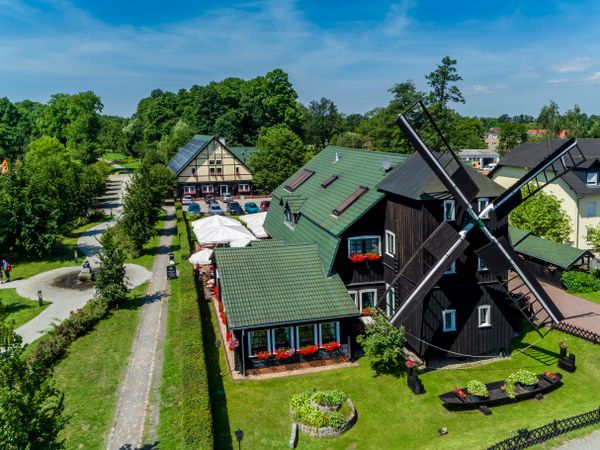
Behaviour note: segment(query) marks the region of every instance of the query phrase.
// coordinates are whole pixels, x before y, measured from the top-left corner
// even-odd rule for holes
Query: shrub
[[[362,347],[368,357],[372,368],[378,374],[387,374],[398,375],[405,370],[405,361],[406,357],[403,348],[405,343],[404,328],[391,325],[386,318],[379,314],[371,317],[373,317],[373,323],[366,326],[365,335],[358,336],[357,341]]]
[[[515,397],[515,383],[520,383],[524,385],[531,386],[538,384],[539,380],[536,374],[530,371],[523,369],[519,369],[518,371],[508,376],[506,380],[506,393],[509,398],[514,399]]]
[[[302,423],[306,425],[318,428],[329,426],[340,430],[347,423],[347,418],[340,412],[325,412],[311,405],[311,400],[321,405],[328,406],[333,406],[343,403],[347,398],[346,394],[338,390],[320,391],[313,389],[309,389],[292,397],[289,404],[291,411],[292,420]]]
[[[347,397],[345,393],[338,390],[330,390],[326,391],[317,391],[313,394],[311,399],[316,403],[323,406],[332,406],[339,405],[347,399]]]
[[[476,380],[472,380],[468,382],[466,387],[469,393],[476,396],[481,397],[488,397],[489,393],[487,388],[485,384],[480,381]]]
[[[329,414],[329,426],[338,429],[340,429],[346,424],[347,420],[341,413],[337,412],[333,412]]]
[[[597,277],[596,272],[567,271],[563,273],[561,278],[566,288],[569,292],[580,293],[588,293],[598,291],[600,290],[600,278]]]

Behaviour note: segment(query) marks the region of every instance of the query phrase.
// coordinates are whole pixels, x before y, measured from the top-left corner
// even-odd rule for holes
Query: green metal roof
[[[227,147],[232,154],[245,165],[247,165],[247,161],[249,156],[254,152],[256,148],[254,147]]]
[[[371,151],[332,146],[328,146],[319,153],[274,191],[270,207],[265,222],[264,227],[273,238],[283,240],[289,243],[316,243],[320,257],[327,272],[330,272],[342,233],[376,204],[384,198],[384,194],[375,187],[387,174],[383,167],[384,158],[388,158],[394,167],[406,160],[409,155]],[[293,229],[283,223],[285,203],[293,196],[305,199],[297,211],[299,215],[298,221]],[[337,217],[332,214],[333,210],[357,190],[359,186],[366,186],[369,190]],[[316,173],[291,193],[283,187],[296,177],[303,169],[309,169]],[[322,188],[321,184],[333,175],[339,176],[326,188]]]
[[[532,235],[530,232],[513,227],[509,227],[509,238],[515,250],[520,253],[568,270],[581,258],[587,255],[592,255],[589,251],[558,243]]]
[[[326,277],[314,244],[282,245],[260,245],[256,247],[254,243],[248,248],[220,248],[215,250],[215,260],[220,279],[223,303],[230,329],[237,329],[347,317],[355,317],[360,315],[339,276]]]

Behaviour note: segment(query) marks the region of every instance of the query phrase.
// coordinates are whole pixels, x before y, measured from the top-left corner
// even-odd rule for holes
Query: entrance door
[[[229,186],[225,184],[221,184],[223,185],[220,185],[220,195],[228,194],[229,192]]]

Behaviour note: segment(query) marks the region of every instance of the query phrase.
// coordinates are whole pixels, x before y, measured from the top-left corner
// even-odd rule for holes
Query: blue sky
[[[105,114],[131,115],[139,100],[156,88],[175,91],[231,76],[250,78],[279,67],[287,71],[303,103],[324,96],[333,99],[343,112],[364,112],[389,102],[388,89],[395,83],[411,79],[422,89],[426,89],[424,78],[446,54],[456,59],[463,79],[460,85],[467,102],[456,109],[467,115],[535,114],[551,99],[557,101],[563,112],[578,103],[587,113],[600,113],[600,1],[424,1],[288,0],[228,2],[223,1],[95,0],[0,0],[0,95],[15,101],[27,98],[46,102],[52,93],[92,90],[102,97]]]

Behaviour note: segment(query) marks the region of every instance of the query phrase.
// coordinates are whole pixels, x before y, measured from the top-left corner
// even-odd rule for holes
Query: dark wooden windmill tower
[[[584,161],[575,139],[568,140],[508,189],[483,198],[481,194],[485,183],[463,165],[442,135],[423,103],[418,101],[412,109],[420,108],[419,120],[430,123],[432,134],[445,152],[433,152],[414,129],[405,114],[398,117],[397,124],[416,151],[414,169],[409,172],[410,161],[399,167],[396,179],[391,175],[380,188],[392,193],[388,204],[386,228],[393,228],[399,242],[393,262],[388,264],[386,293],[379,299],[378,307],[387,314],[392,324],[406,326],[408,344],[420,354],[427,357],[442,354],[451,356],[492,354],[508,348],[523,316],[541,336],[546,324],[558,324],[563,318],[559,310],[537,280],[529,272],[506,238],[507,213],[544,187]],[[420,191],[413,195],[406,194],[406,189],[394,189],[393,182],[401,184],[412,177],[416,184],[422,183],[423,175],[418,173],[418,164],[439,184],[438,193],[425,197]]]

